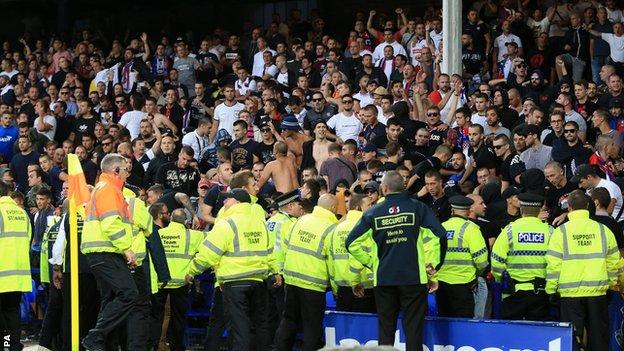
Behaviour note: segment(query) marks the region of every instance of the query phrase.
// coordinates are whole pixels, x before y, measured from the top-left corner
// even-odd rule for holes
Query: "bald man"
[[[338,222],[335,215],[337,207],[337,200],[335,196],[330,194],[324,194],[319,199],[312,212],[301,217],[293,226],[289,234],[284,238],[282,248],[285,257],[283,271],[286,295],[284,314],[276,335],[276,350],[281,351],[292,350],[299,323],[303,326],[303,338],[302,351],[317,350],[323,346],[322,339],[322,325],[326,303],[325,293],[329,287],[330,274],[327,261],[330,250],[331,233]]]

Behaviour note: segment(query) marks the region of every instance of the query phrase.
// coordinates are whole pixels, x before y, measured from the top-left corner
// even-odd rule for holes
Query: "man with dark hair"
[[[624,252],[624,236],[622,231],[622,227],[607,211],[611,201],[611,196],[607,188],[597,187],[590,191],[590,195],[596,208],[595,213],[590,217],[594,220],[606,226],[613,232],[620,252]]]
[[[444,183],[441,175],[439,171],[435,169],[433,169],[424,174],[424,181],[425,185],[418,193],[419,199],[429,206],[433,210],[437,217],[442,222],[446,222],[451,216],[451,205],[449,201],[449,197],[445,194]]]
[[[552,159],[560,163],[564,169],[565,174],[568,176],[574,173],[574,169],[580,165],[588,163],[589,158],[592,154],[592,150],[584,147],[583,142],[579,136],[579,127],[577,123],[573,121],[569,121],[564,124],[563,133],[563,139],[557,139],[553,141],[552,154]]]
[[[335,143],[331,143],[328,147],[329,158],[323,162],[318,173],[326,180],[329,189],[334,189],[340,180],[346,180],[349,186],[357,179],[357,169],[356,165],[342,157],[341,154],[342,149],[341,146]]]
[[[490,169],[490,174],[494,174],[498,164],[498,161],[495,155],[485,143],[483,132],[484,132],[483,125],[472,123],[469,128],[470,147],[468,153],[470,160],[465,173],[461,180],[459,181],[460,185],[470,178],[475,170],[485,167]]]
[[[231,153],[231,161],[234,172],[236,172],[242,169],[251,169],[254,163],[260,160],[261,156],[259,143],[248,138],[247,133],[248,125],[246,121],[242,120],[238,120],[233,123],[234,139],[235,139],[229,146]]]
[[[193,149],[188,146],[183,146],[178,155],[177,161],[166,163],[159,168],[155,178],[155,182],[164,186],[165,190],[170,189],[178,192],[182,192],[191,196],[198,196],[197,189],[200,178],[200,174],[198,170],[191,167],[190,164],[193,160],[194,153]]]

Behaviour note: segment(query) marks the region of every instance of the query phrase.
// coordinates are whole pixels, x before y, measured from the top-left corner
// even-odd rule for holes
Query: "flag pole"
[[[75,198],[70,198],[70,207],[69,220],[70,228],[69,232],[71,237],[70,244],[70,256],[71,306],[71,339],[72,351],[79,351],[80,342],[79,339],[79,304],[78,281],[79,274],[78,261],[78,245],[77,208]]]
[[[84,210],[83,205],[88,201],[89,193],[82,168],[78,156],[74,154],[68,154],[69,194],[69,218],[70,258],[70,268],[71,328],[71,351],[79,351],[80,347],[80,330],[79,307],[79,272],[78,257],[79,253],[78,222],[78,211],[84,217]]]

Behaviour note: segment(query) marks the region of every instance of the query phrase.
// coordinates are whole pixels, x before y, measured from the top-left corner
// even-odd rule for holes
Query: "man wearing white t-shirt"
[[[327,123],[328,127],[334,130],[337,137],[343,141],[350,139],[357,141],[359,134],[364,127],[353,111],[354,99],[349,95],[342,96],[342,103],[344,107],[343,112],[337,114],[330,118]]]
[[[235,96],[234,87],[231,85],[226,85],[223,90],[225,101],[217,106],[215,107],[212,128],[210,132],[210,140],[214,140],[215,135],[219,129],[224,129],[231,135],[233,135],[233,124],[238,118],[239,112],[245,108],[245,105],[235,100]]]
[[[380,43],[374,50],[373,55],[373,59],[375,63],[376,63],[384,57],[384,48],[389,45],[393,47],[394,55],[402,54],[407,57],[407,53],[402,45],[394,39],[393,34],[393,30],[390,28],[386,28],[384,31],[384,42]]]
[[[600,187],[607,189],[611,197],[611,202],[606,210],[611,214],[611,216],[618,221],[623,217],[621,211],[623,202],[622,191],[616,183],[599,177],[595,169],[590,165],[584,164],[577,167],[570,181],[574,183],[578,183],[579,187],[586,190],[589,193],[592,189]]]
[[[610,48],[610,56],[613,61],[620,63],[624,63],[624,25],[621,23],[614,23],[613,26],[613,34],[609,33],[604,33],[591,29],[587,29],[592,35],[600,37],[608,43]]]
[[[122,115],[119,121],[119,124],[125,127],[130,132],[131,140],[134,140],[140,133],[140,125],[146,114],[142,110],[145,104],[145,100],[141,97],[137,95],[132,95],[131,100],[133,110],[127,112]]]
[[[471,117],[471,122],[474,124],[478,124],[484,127],[487,125],[486,120],[486,112],[489,105],[489,101],[488,96],[482,93],[478,93],[475,98],[475,107],[476,111]]]
[[[518,55],[522,57],[524,53],[522,43],[520,38],[510,32],[510,23],[508,20],[504,20],[501,25],[502,33],[495,39],[494,44],[494,51],[492,57],[492,67],[497,67],[498,62],[505,60],[507,52],[507,43],[511,42],[515,42],[518,47]]]
[[[257,42],[258,51],[255,55],[254,53],[252,71],[252,76],[257,77],[262,77],[265,62],[263,56],[264,51],[270,51],[273,56],[277,53],[266,46],[266,41],[263,37],[259,37],[256,42]]]
[[[182,140],[182,144],[191,147],[194,151],[195,159],[201,162],[203,158],[203,154],[208,147],[210,143],[208,137],[209,131],[210,133],[211,123],[208,118],[203,118],[198,121],[198,127],[193,131],[188,133],[184,136]]]

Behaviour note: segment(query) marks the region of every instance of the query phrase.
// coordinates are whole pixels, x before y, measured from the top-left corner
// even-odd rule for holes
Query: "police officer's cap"
[[[522,193],[518,195],[518,199],[520,204],[520,206],[529,207],[534,207],[541,208],[544,202],[544,197],[537,194],[526,192],[527,193]]]
[[[474,202],[473,200],[465,196],[459,195],[455,195],[457,196],[452,196],[449,200],[450,205],[451,204],[452,209],[463,210],[469,210],[472,205]]]
[[[280,208],[287,205],[292,202],[299,201],[299,193],[298,189],[297,189],[286,193],[285,193],[279,196],[275,199],[275,204]]]

